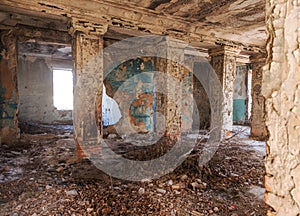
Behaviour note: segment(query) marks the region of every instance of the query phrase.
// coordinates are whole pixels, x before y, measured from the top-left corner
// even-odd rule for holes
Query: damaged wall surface
[[[57,65],[61,67],[72,68],[71,61],[60,61],[60,64],[53,64],[53,59],[38,57],[34,57],[23,55],[19,55],[18,64],[18,86],[20,93],[20,106],[19,119],[21,122],[25,122],[29,121],[49,124],[62,123],[72,123],[72,111],[65,111],[57,110],[53,103],[54,102],[53,93],[53,66],[50,65]],[[59,93],[64,95],[64,92]]]
[[[0,35],[3,40],[0,41],[0,96],[0,123],[1,127],[0,136],[1,139],[0,142],[11,142],[17,138],[19,133],[17,116],[18,112],[18,107],[19,99],[17,85],[17,54],[16,50],[17,42],[16,37],[13,33],[6,31],[1,31]]]
[[[155,132],[158,126],[156,122],[164,121],[165,117],[164,112],[159,111],[157,107],[157,103],[163,103],[159,106],[165,107],[164,102],[157,102],[157,94],[165,94],[165,92],[159,92],[156,88],[156,83],[157,81],[154,72],[160,70],[154,58],[150,57],[144,57],[126,61],[109,73],[104,82],[108,89],[111,89],[109,94],[115,99],[119,106],[122,113],[122,117],[120,121],[117,125],[119,132],[126,133],[140,132],[144,133],[149,132]],[[179,126],[183,131],[191,130],[193,121],[192,117],[193,107],[191,104],[192,96],[192,72],[189,72],[186,68],[181,71],[183,78],[181,83],[182,85],[182,95],[183,95],[181,103],[185,111],[181,115],[181,123]],[[176,94],[180,94],[177,90]],[[162,96],[166,98],[166,94]],[[160,71],[165,73],[167,71]]]
[[[104,81],[107,86],[113,91],[113,97],[117,102],[122,113],[122,117],[118,125],[122,133],[139,132],[149,132],[154,130],[154,114],[155,110],[154,101],[154,63],[152,58],[139,58],[138,59],[130,60],[121,64],[110,73],[109,74]]]
[[[300,106],[299,102],[300,98],[300,51],[299,47],[300,41],[300,23],[299,16],[300,8],[299,1],[292,1],[286,0],[282,1],[274,0],[267,0],[267,22],[268,32],[270,36],[269,40],[268,51],[268,64],[265,68],[263,78],[263,94],[266,99],[266,122],[269,134],[266,163],[266,171],[265,184],[267,192],[265,196],[266,202],[275,209],[272,215],[285,216],[283,215],[298,216],[300,211],[300,132]]]
[[[246,81],[247,71],[248,69],[246,65],[242,65],[244,66],[237,66],[235,79],[234,83],[233,106],[233,122],[236,123],[240,124],[244,124],[246,119],[247,101],[247,90]]]

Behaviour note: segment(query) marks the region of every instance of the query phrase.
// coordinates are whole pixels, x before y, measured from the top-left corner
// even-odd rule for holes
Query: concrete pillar
[[[100,151],[96,145],[98,140],[102,138],[102,113],[101,106],[103,79],[103,58],[102,54],[103,48],[103,34],[107,31],[99,26],[100,29],[94,28],[90,28],[88,21],[82,22],[78,22],[78,20],[73,20],[72,34],[73,36],[73,56],[75,73],[74,98],[74,107],[73,112],[75,136],[78,146],[78,157],[89,156],[90,153],[95,153]],[[85,150],[83,154],[82,148]]]
[[[222,86],[223,94],[223,98],[222,121],[222,133],[224,137],[230,134],[232,130],[233,120],[233,98],[234,82],[236,71],[236,57],[240,51],[234,48],[223,46],[209,51],[209,55],[211,56],[211,64],[216,73],[220,80]]]
[[[13,32],[14,31],[2,31],[0,34],[1,38],[0,47],[0,94],[0,143],[11,143],[18,138],[19,134],[18,121],[17,114],[18,116],[19,102],[19,98],[17,84],[17,39]]]
[[[252,99],[251,120],[251,136],[255,137],[259,139],[264,140],[267,136],[267,131],[265,123],[264,114],[265,116],[265,100],[263,96],[261,91],[262,89],[263,67],[266,63],[266,56],[262,54],[259,54],[251,56],[252,68]]]
[[[268,213],[269,216],[273,215],[282,216],[299,216],[300,210],[300,102],[300,50],[299,46],[300,36],[300,23],[299,16],[300,6],[299,1],[277,0],[266,0],[266,20],[268,35],[267,49],[268,53],[267,66],[263,68],[263,77],[262,92],[265,99],[265,105],[266,111],[265,118],[268,131],[267,154],[265,162],[266,167],[265,186],[266,188],[265,201],[274,209]]]
[[[165,117],[165,135],[169,140],[173,141],[177,141],[181,139],[182,125],[182,87],[181,87],[184,75],[184,51],[185,45],[179,42],[168,39],[164,41],[157,47],[159,54],[166,56],[163,58],[158,57],[156,60],[156,70],[166,75],[164,77],[160,76],[155,78],[156,80],[156,86],[157,90],[162,93],[157,94],[157,111],[160,111]],[[157,119],[158,124],[160,119]]]

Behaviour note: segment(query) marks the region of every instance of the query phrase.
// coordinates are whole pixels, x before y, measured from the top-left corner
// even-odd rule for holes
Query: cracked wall
[[[18,57],[18,85],[20,101],[20,107],[19,118],[20,122],[29,122],[27,121],[36,122],[50,124],[57,124],[72,123],[72,111],[67,111],[57,110],[53,103],[53,67],[66,68],[72,68],[72,62],[67,60],[56,61],[50,58],[38,57],[34,57],[23,55]],[[62,91],[61,94],[65,94]]]
[[[268,53],[268,65],[264,68],[263,83],[263,94],[266,99],[265,103],[266,109],[266,122],[269,134],[269,139],[267,143],[266,172],[265,183],[266,189],[265,200],[274,209],[273,213],[269,212],[269,215],[284,215],[295,216],[300,214],[300,121],[300,106],[299,102],[300,96],[300,51],[299,47],[300,41],[300,28],[299,15],[300,9],[299,2],[287,0],[282,1],[276,0],[275,1],[267,0],[267,25],[269,37],[267,49]]]

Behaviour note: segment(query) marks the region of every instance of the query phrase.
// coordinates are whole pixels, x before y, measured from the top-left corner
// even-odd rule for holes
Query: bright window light
[[[72,70],[64,69],[54,69],[53,72],[53,92],[54,106],[59,110],[73,110],[73,75]]]

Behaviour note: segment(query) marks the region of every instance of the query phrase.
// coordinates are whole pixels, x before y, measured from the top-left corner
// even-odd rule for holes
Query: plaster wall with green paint
[[[246,119],[247,105],[247,87],[246,82],[247,70],[248,70],[246,65],[242,65],[244,66],[237,66],[236,73],[236,75],[234,83],[234,87],[233,106],[233,119],[234,123],[243,124],[244,124]]]

